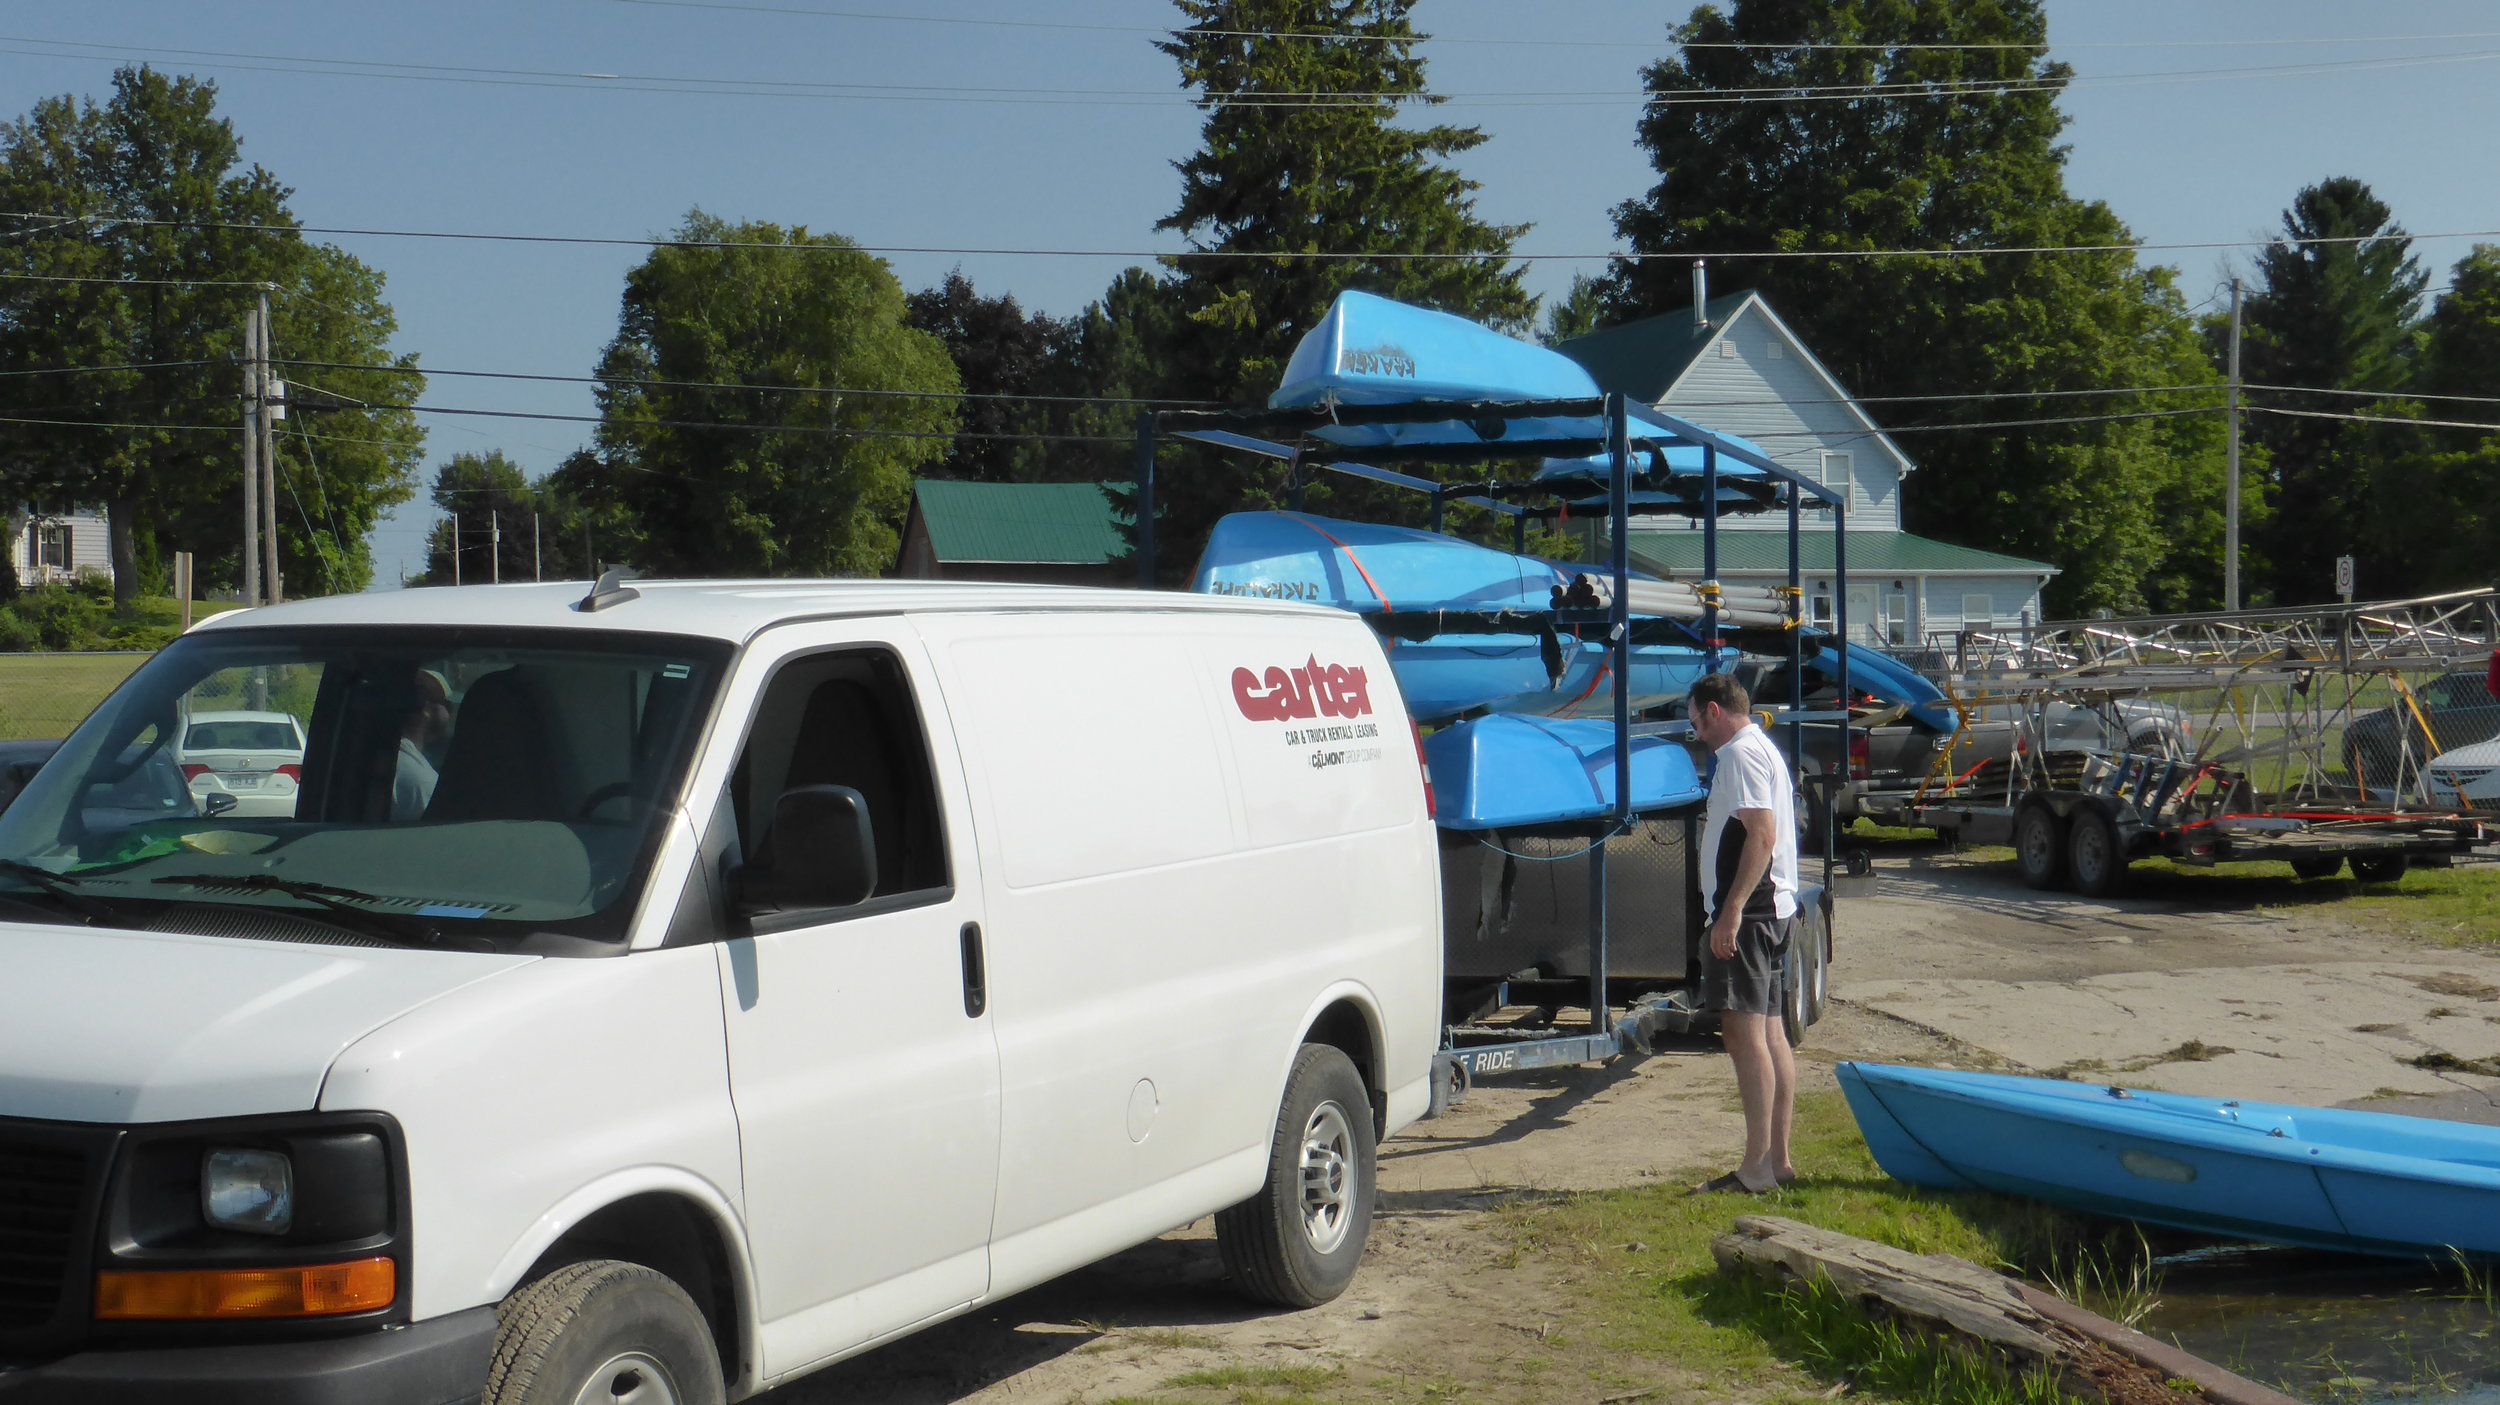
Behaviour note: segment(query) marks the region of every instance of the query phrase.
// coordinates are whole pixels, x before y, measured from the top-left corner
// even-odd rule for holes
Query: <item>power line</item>
[[[2305,395],[2330,395],[2379,400],[2414,400],[2482,404],[2500,404],[2500,397],[2426,393],[2413,391],[2391,391],[2337,388],[2307,388],[2243,383],[2246,390]]]
[[[0,279],[75,284],[107,284],[131,286],[214,287],[250,288],[276,292],[281,290],[278,285],[260,280],[169,279],[58,275],[0,271]],[[272,232],[292,232],[284,227],[251,225],[233,227]],[[99,217],[80,216],[69,218],[79,223],[88,223]],[[117,223],[134,223],[133,221],[113,220]],[[39,218],[28,214],[18,218]],[[178,224],[170,221],[155,223]]]
[[[969,27],[1165,36],[1176,34],[1211,37],[1347,43],[1403,43],[1563,48],[1809,51],[2039,51],[2047,45],[2024,43],[1887,44],[1810,41],[1772,41],[1689,43],[1672,40],[1588,40],[1468,37],[1421,34],[1402,36],[1266,30],[1175,30],[1168,27],[1100,25],[1048,21],[972,18],[821,9],[708,0],[606,0],[647,7]],[[2055,45],[2058,50],[2149,49],[2312,45],[2345,47],[2367,43],[2421,43],[2500,39],[2500,31],[2433,35],[2150,41],[2114,41]]]
[[[169,58],[260,71],[486,85],[760,97],[939,102],[1133,106],[1364,107],[1413,103],[1457,103],[1476,106],[1720,105],[1737,103],[1956,97],[2251,78],[2305,76],[2490,61],[2500,50],[2339,60],[2300,64],[2156,71],[2136,74],[1934,80],[1599,94],[1575,90],[1463,93],[1254,90],[1179,96],[1167,89],[1014,88],[997,86],[837,82],[521,69],[133,46],[0,35],[0,45],[44,45],[43,49],[4,49],[0,51],[59,58]]]
[[[2306,410],[2253,405],[2245,407],[2249,412],[2287,417],[2420,428],[2467,429],[2491,431],[2500,431],[2500,423],[2420,419],[2409,417]]]
[[[228,364],[225,360],[192,359],[127,363],[107,365],[35,368],[0,370],[0,377],[21,377],[45,375],[73,375]]]
[[[530,234],[295,225],[277,226],[206,220],[119,219],[112,222],[141,227],[168,227],[285,234],[614,247],[850,254],[1108,258],[1182,261],[1213,260],[1432,262],[1500,260],[1527,262],[1639,262],[1651,259],[1763,260],[1897,258],[1943,259],[2070,254],[2165,252],[2368,244],[2383,240],[2424,241],[2500,238],[2500,229],[2369,235],[2253,238],[2236,240],[1987,247],[1725,251],[1668,250],[1579,253],[1347,251],[1143,250],[789,243],[785,242]],[[0,219],[49,219],[43,212],[0,211]]]
[[[952,392],[820,386],[797,386],[710,382],[445,369],[419,366],[403,372],[417,375],[650,388],[789,393],[842,397],[927,399],[1116,405],[1174,408],[1208,408],[1215,402],[1199,400],[956,391]],[[376,364],[291,360],[283,363],[291,366],[358,371],[392,371],[400,369]]]

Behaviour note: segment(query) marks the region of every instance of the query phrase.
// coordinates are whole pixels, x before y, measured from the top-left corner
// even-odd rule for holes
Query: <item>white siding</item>
[[[1937,632],[1956,631],[1971,621],[1964,604],[1964,596],[1988,596],[1992,623],[2001,630],[2018,629],[2027,611],[2034,622],[2043,618],[2037,577],[2008,575],[2004,576],[1935,576],[1927,579],[1926,610],[1928,629]]]
[[[1753,440],[1782,464],[1820,481],[1824,453],[1850,454],[1849,526],[1858,530],[1899,530],[1900,462],[1879,437],[1867,432],[1849,407],[1834,402],[1843,395],[1754,303],[1747,303],[1722,334],[1719,346],[1733,346],[1734,357],[1723,356],[1716,347],[1696,359],[1658,408],[1706,427]],[[1722,525],[1731,529],[1785,529],[1784,513],[1728,518]],[[1771,355],[1772,345],[1781,344],[1781,355]],[[1807,520],[1825,520],[1819,512]]]
[[[21,583],[29,585],[64,582],[74,579],[78,571],[91,569],[111,574],[109,528],[104,516],[83,511],[39,516],[27,515],[13,545],[13,558]],[[69,563],[65,569],[44,564],[40,550],[41,528],[53,522],[67,528],[69,539]]]

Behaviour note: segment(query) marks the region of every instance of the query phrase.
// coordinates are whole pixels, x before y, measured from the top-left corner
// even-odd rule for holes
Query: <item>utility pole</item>
[[[490,510],[490,566],[492,583],[500,584],[500,524],[498,511]]]
[[[266,290],[257,295],[257,393],[255,406],[262,477],[261,492],[264,594],[268,604],[282,603],[284,598],[280,572],[273,400],[277,388],[271,370],[270,320]]]
[[[259,504],[258,405],[259,396],[257,352],[261,312],[257,307],[245,313],[243,340],[242,438],[243,538],[238,560],[241,594],[246,608],[262,603],[259,582]]]
[[[460,524],[456,506],[451,515],[452,544],[451,555],[455,586],[461,585],[461,563]]]
[[[2242,280],[2236,276],[2231,279],[2231,318],[2228,345],[2228,400],[2226,470],[2226,526],[2225,565],[2226,609],[2236,611],[2242,608],[2240,577],[2240,487],[2241,399],[2242,388],[2241,367]]]
[[[533,568],[533,582],[543,582],[543,565],[541,553],[541,537],[540,514],[534,510],[532,514]]]

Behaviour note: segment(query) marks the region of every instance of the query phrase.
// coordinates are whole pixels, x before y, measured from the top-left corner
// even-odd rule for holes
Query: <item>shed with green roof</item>
[[[1107,485],[1091,483],[1002,483],[921,479],[916,483],[894,574],[903,578],[1126,586],[1134,577],[1126,563],[1130,549],[1120,512],[1105,490]]]

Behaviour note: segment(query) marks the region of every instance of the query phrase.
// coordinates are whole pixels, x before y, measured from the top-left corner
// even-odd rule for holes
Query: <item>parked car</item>
[[[2473,811],[2500,811],[2500,738],[2457,748],[2435,757],[2424,770],[2428,802],[2434,806],[2453,805]]]
[[[1221,1260],[1251,1298],[1308,1307],[1350,1285],[1376,1205],[1376,1144],[1429,1110],[1444,995],[1440,868],[1421,754],[1378,639],[1357,616],[1284,602],[1059,588],[869,582],[641,583],[631,587],[506,586],[334,596],[209,620],[154,654],[67,740],[0,820],[0,1205],[40,1207],[0,1260],[0,1396],[12,1400],[352,1400],[364,1405],[740,1399],[1213,1214]],[[314,699],[294,814],[111,825],[92,809],[189,707],[282,669]],[[421,819],[393,817],[396,758],[431,675],[460,685]]]
[[[2421,716],[2401,705],[2368,713],[2352,720],[2344,739],[2344,760],[2360,785],[2374,791],[2415,783],[2430,758],[2500,736],[2500,703],[2487,688],[2487,674],[2480,669],[2445,674],[2416,690]],[[2424,735],[2423,720],[2429,722],[2430,735]]]
[[[4,811],[35,773],[61,744],[57,739],[0,741],[0,811]]]
[[[231,814],[244,818],[287,817],[294,815],[306,742],[301,723],[290,713],[274,711],[208,711],[191,713],[183,723],[173,757],[194,796],[204,801],[211,795],[230,795],[235,802]]]

